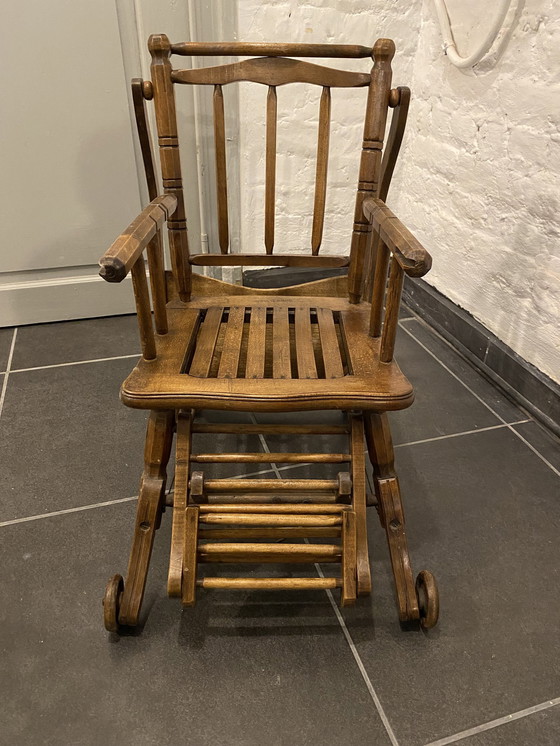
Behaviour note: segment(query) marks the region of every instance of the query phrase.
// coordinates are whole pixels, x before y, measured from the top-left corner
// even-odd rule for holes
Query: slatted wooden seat
[[[342,606],[371,591],[365,506],[376,504],[388,543],[400,620],[432,627],[438,618],[438,593],[433,576],[425,570],[413,579],[387,412],[411,405],[414,391],[393,358],[403,275],[420,276],[430,270],[430,256],[384,203],[404,131],[410,94],[407,88],[391,88],[392,41],[380,38],[372,48],[354,45],[170,43],[164,34],[149,37],[152,81],[133,80],[132,93],[151,202],[100,259],[101,276],[113,283],[132,275],[143,356],[122,386],[121,399],[129,406],[149,410],[145,455],[131,553],[125,582],[119,574],[109,581],[104,600],[104,625],[114,633],[138,623],[154,538],[167,504],[172,504],[172,531],[168,579],[168,595],[181,598],[183,606],[194,606],[198,589],[339,590]],[[279,88],[294,82],[320,86],[313,220],[308,252],[296,255],[275,251],[277,104]],[[267,85],[263,252],[230,253],[225,117],[223,87],[234,82]],[[185,85],[213,86],[218,245],[208,254],[189,253],[175,106],[175,87]],[[366,90],[366,113],[350,250],[345,256],[319,255],[324,231],[331,113],[331,89],[341,96],[348,87]],[[344,452],[242,453],[196,452],[197,433],[331,435],[349,439]],[[200,273],[200,268],[238,265],[325,268],[348,268],[348,275],[269,290],[257,290],[223,282]],[[251,463],[262,466],[276,464],[340,464],[336,478],[310,479],[214,478],[213,464]],[[299,424],[237,424],[202,421],[199,409],[302,413]],[[286,575],[232,577],[198,572],[201,565],[286,563]],[[174,69],[171,56],[249,56],[237,63],[192,69]],[[372,72],[339,70],[302,60],[307,57],[373,58]],[[163,192],[159,195],[144,102],[154,99]],[[305,424],[306,410],[337,409],[344,413],[344,425]],[[333,570],[332,576],[293,575],[289,567],[326,562]],[[166,469],[175,440],[175,480],[171,497],[166,497]],[[366,449],[372,464],[375,496],[366,494]],[[171,271],[164,271],[163,226],[168,230]],[[384,142],[388,109],[393,109],[389,134]],[[144,253],[149,267],[149,288]]]
[[[413,389],[394,361],[381,364],[379,354],[380,341],[368,334],[369,314],[367,309],[349,303],[344,299],[331,298],[322,306],[314,299],[284,296],[280,302],[257,296],[240,296],[232,306],[216,305],[216,298],[200,298],[180,308],[168,308],[169,332],[157,340],[157,357],[151,361],[141,360],[124,384],[121,397],[128,406],[144,408],[224,408],[250,410],[350,409],[365,407],[382,411],[406,408],[412,401]]]

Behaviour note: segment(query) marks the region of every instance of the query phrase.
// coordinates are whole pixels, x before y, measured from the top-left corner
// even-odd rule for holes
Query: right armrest
[[[108,282],[120,282],[124,279],[143,251],[163,224],[176,209],[177,201],[175,195],[167,194],[155,198],[137,217],[113,243],[100,260],[100,276]]]

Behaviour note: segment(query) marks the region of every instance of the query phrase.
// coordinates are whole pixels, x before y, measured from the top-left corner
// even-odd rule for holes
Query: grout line
[[[0,527],[4,527],[17,524],[34,521],[46,518],[78,512],[99,508],[136,500],[138,496],[133,496],[93,504],[55,511],[47,513],[41,514],[0,522]]]
[[[0,417],[2,413],[5,400],[9,376],[11,371],[11,367],[15,346],[17,335],[18,327],[15,327],[14,329],[4,376],[0,396]]]
[[[412,334],[409,330],[402,326],[403,331],[409,336],[431,356],[452,376],[479,401],[513,433],[533,451],[556,475],[560,477],[560,471],[550,462],[531,444],[509,423],[500,415],[456,374],[444,363],[425,345]]]
[[[48,365],[16,369],[9,371],[12,373],[16,373],[40,370],[86,364],[98,362],[104,362],[108,361],[140,357],[140,353],[116,356],[111,357],[74,361]]]
[[[513,425],[521,424],[533,421],[529,419],[525,419],[511,423],[507,423],[464,431],[425,439],[398,444],[394,445],[394,449],[403,447],[443,440],[445,439],[454,438],[477,433],[484,432],[511,427]]]
[[[476,734],[490,730],[497,727],[551,708],[560,705],[560,697],[547,701],[516,712],[506,716],[493,720],[444,738],[426,744],[426,746],[446,746],[464,739]]]
[[[398,742],[379,698],[356,647],[352,637],[347,627],[344,619],[333,597],[331,590],[327,589],[326,594],[347,642],[373,702],[380,718],[386,731],[392,746],[399,746]],[[319,564],[315,564],[316,571],[321,578],[325,577]],[[309,543],[307,539],[304,540]]]

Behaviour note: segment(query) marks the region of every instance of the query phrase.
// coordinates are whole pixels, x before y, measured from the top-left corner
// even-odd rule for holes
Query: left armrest
[[[166,220],[176,209],[177,201],[174,195],[167,194],[155,198],[137,217],[113,243],[100,260],[100,276],[108,282],[120,282],[124,279],[139,257]]]
[[[432,257],[427,251],[381,199],[369,198],[363,202],[363,212],[379,235],[381,239],[392,252],[397,261],[407,275],[416,277],[420,277],[428,273],[432,264]]]

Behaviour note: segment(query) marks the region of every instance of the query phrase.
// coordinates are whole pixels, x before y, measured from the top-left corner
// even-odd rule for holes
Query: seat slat
[[[227,254],[229,245],[228,212],[227,179],[226,152],[225,126],[223,92],[221,85],[215,85],[213,100],[214,110],[214,131],[215,145],[216,179],[218,217],[219,246],[222,254]]]
[[[264,378],[266,343],[266,307],[259,308],[252,308],[251,311],[248,340],[245,378]]]
[[[325,378],[338,378],[344,375],[343,367],[337,335],[332,310],[324,308],[317,308],[317,315],[325,372]]]
[[[291,378],[291,366],[290,343],[289,325],[288,308],[284,307],[275,307],[273,311],[273,377],[277,379],[287,378]]]
[[[243,254],[239,253],[223,254],[203,253],[205,254],[192,254],[189,258],[190,264],[198,266],[279,266],[336,268],[349,266],[349,257],[342,255],[328,255],[318,256],[310,254],[303,255],[299,254]]]
[[[298,378],[303,379],[316,378],[318,377],[313,346],[312,337],[310,315],[310,309],[298,307],[295,310],[295,336]]]
[[[222,85],[240,81],[246,81],[275,86],[298,82],[308,83],[331,87],[361,87],[370,85],[371,74],[334,69],[298,60],[283,58],[262,57],[224,65],[202,68],[179,70],[173,70],[171,74],[172,83]]]
[[[326,196],[330,130],[331,106],[330,88],[324,87],[320,102],[320,107],[318,133],[316,176],[313,220],[312,235],[312,254],[317,256],[321,244],[323,231],[325,210]]]
[[[208,309],[206,316],[201,326],[192,362],[189,371],[190,376],[207,377],[210,371],[215,348],[219,332],[224,309],[220,307],[215,306]]]
[[[265,174],[266,178],[265,193],[265,245],[267,254],[272,254],[274,243],[275,199],[276,164],[277,120],[277,98],[275,86],[269,86],[267,99],[266,122],[266,161]]]
[[[230,307],[229,314],[223,344],[222,353],[217,378],[229,378],[237,376],[243,334],[245,309],[244,307]]]

